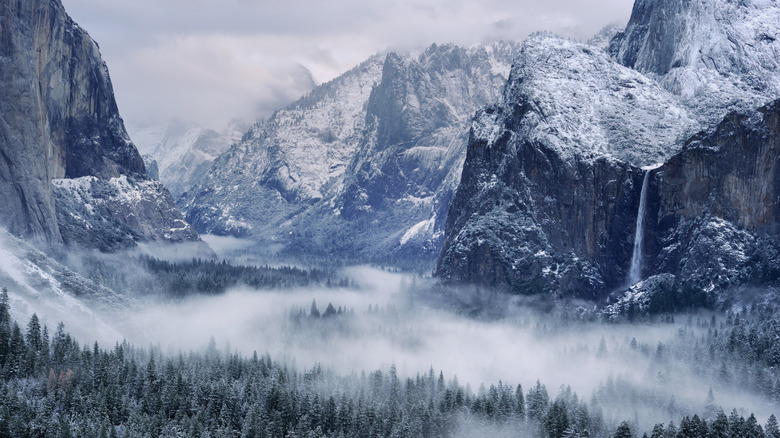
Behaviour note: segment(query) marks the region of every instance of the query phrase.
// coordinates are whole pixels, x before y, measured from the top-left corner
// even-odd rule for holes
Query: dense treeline
[[[623,351],[631,351],[646,358],[649,363],[649,375],[673,375],[675,364],[683,363],[688,365],[694,376],[717,386],[724,391],[742,390],[761,395],[767,403],[780,406],[780,318],[780,311],[770,303],[755,303],[749,306],[737,307],[724,313],[701,314],[697,316],[690,315],[677,329],[676,336],[668,341],[652,345],[626,340]],[[618,391],[614,396],[620,397],[627,391]]]
[[[123,342],[106,351],[97,344],[82,347],[59,325],[52,336],[34,314],[23,331],[10,317],[6,291],[0,298],[0,437],[131,437],[140,436],[311,437],[439,437],[484,435],[491,436],[582,437],[625,437],[636,436],[637,425],[632,420],[619,423],[605,415],[596,394],[587,403],[565,386],[554,399],[539,381],[526,392],[520,385],[497,384],[474,391],[432,370],[409,379],[400,377],[393,368],[359,375],[339,376],[317,366],[302,372],[257,354],[248,359],[230,352],[219,352],[213,340],[204,352],[165,356],[155,349],[143,350]],[[778,437],[777,420],[772,416],[763,428],[752,414],[746,419],[735,411],[728,416],[714,407],[699,415],[687,416],[676,424],[658,424],[644,435],[658,437]]]
[[[145,255],[131,257],[120,254],[105,254],[85,253],[83,254],[66,254],[59,256],[62,261],[83,276],[123,295],[131,297],[148,296],[171,298],[179,298],[194,294],[218,295],[235,286],[246,286],[257,289],[275,289],[318,286],[323,287],[354,287],[353,281],[340,274],[338,268],[308,269],[286,266],[276,267],[232,264],[226,261],[195,259],[173,262]]]
[[[334,272],[316,269],[305,270],[293,267],[262,267],[235,265],[222,261],[194,259],[190,261],[174,263],[143,255],[140,259],[141,264],[154,278],[162,291],[169,296],[179,297],[192,293],[219,294],[234,286],[243,285],[258,289],[276,289],[319,285],[329,287],[348,287],[353,286],[347,278],[337,277]]]

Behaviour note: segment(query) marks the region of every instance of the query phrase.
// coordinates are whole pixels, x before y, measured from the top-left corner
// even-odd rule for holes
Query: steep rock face
[[[221,156],[198,186],[182,198],[189,219],[200,231],[246,235],[278,242],[291,251],[376,258],[404,251],[433,257],[438,249],[447,206],[459,179],[469,118],[477,108],[497,98],[517,48],[508,42],[465,49],[448,45],[431,47],[419,56],[411,57],[392,53],[372,58],[346,74],[312,91],[309,95],[254,127],[243,141]]]
[[[780,95],[780,7],[775,0],[748,0],[736,2],[724,0],[707,1],[703,0],[678,1],[674,0],[636,0],[628,27],[611,41],[610,50],[617,61],[657,80],[666,88],[684,99],[688,105],[695,108],[703,121],[713,125],[733,109],[753,109]]]
[[[737,285],[774,284],[780,277],[780,178],[780,99],[757,110],[731,113],[712,131],[694,136],[685,144],[684,149],[651,174],[652,183],[649,187],[648,229],[644,239],[647,244],[645,276],[666,273],[676,274],[680,286],[707,291],[720,290]]]
[[[685,137],[695,124],[677,98],[640,74],[613,62],[603,50],[541,34],[529,37],[515,63],[500,103],[480,111],[473,122],[461,184],[450,209],[445,240],[437,272],[445,281],[478,283],[531,293],[539,291],[594,296],[624,283],[631,256],[633,231],[643,172],[636,167],[662,161],[676,152],[675,141]]]
[[[739,285],[778,281],[776,229],[772,122],[774,103],[757,112],[745,110],[778,97],[778,49],[775,36],[780,28],[780,5],[772,1],[692,1],[637,0],[628,28],[613,37],[607,52],[614,61],[633,70],[625,72],[606,61],[584,61],[566,47],[572,44],[558,41],[546,48],[530,39],[516,63],[500,103],[479,112],[472,128],[462,182],[452,205],[437,272],[445,282],[467,282],[500,287],[523,293],[545,290],[555,294],[597,297],[628,287],[628,270],[632,257],[645,165],[666,163],[648,175],[645,229],[638,232],[644,243],[636,258],[642,268],[641,278],[659,278],[681,290],[713,291]],[[717,123],[736,108],[711,134],[699,134],[686,143],[687,135]],[[634,78],[637,90],[624,88],[615,75]],[[528,56],[535,45],[543,56]],[[591,47],[580,47],[580,51],[598,53]]]
[[[60,207],[53,196],[51,180],[55,178],[76,178],[92,176],[105,180],[125,175],[143,179],[145,172],[143,161],[127,135],[117,109],[107,69],[100,56],[97,44],[67,16],[59,0],[0,0],[0,82],[2,89],[0,96],[0,193],[8,204],[0,213],[0,222],[13,233],[55,243],[71,240],[57,224]]]
[[[136,241],[160,241],[174,243],[200,240],[198,235],[190,225],[184,221],[170,194],[159,181],[136,179],[123,175],[107,180],[91,176],[72,179],[57,179],[53,181],[59,226],[66,244],[94,247],[104,251],[109,251],[133,246]]]
[[[372,246],[384,252],[403,252],[418,251],[433,255],[440,247],[448,207],[460,178],[465,151],[469,120],[476,109],[498,97],[517,48],[510,44],[497,43],[490,46],[467,49],[449,45],[430,47],[416,59],[405,59],[392,53],[386,57],[381,82],[374,88],[368,101],[366,118],[367,128],[357,152],[347,169],[345,189],[336,201],[342,215],[355,223],[370,222],[357,246],[371,240],[376,242]]]
[[[380,80],[382,59],[377,55],[336,79],[313,90],[309,95],[272,115],[269,120],[256,124],[241,141],[216,159],[211,169],[180,201],[187,213],[187,218],[199,231],[218,234],[249,235],[256,226],[267,224],[277,225],[310,203],[322,199],[332,191],[338,190],[338,183],[357,145],[366,118],[363,107],[374,84]]]

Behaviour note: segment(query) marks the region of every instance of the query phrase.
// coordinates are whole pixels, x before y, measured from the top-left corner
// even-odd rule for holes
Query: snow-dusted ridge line
[[[697,130],[695,118],[679,99],[652,80],[634,70],[619,65],[603,50],[590,45],[577,43],[543,33],[537,33],[528,38],[513,66],[506,90],[498,105],[510,109],[516,104],[524,106],[523,125],[517,134],[529,140],[543,143],[552,149],[563,159],[570,162],[576,158],[590,161],[604,157],[610,157],[639,166],[663,161],[680,149],[682,141]],[[496,127],[483,126],[478,133],[487,133],[488,137],[479,137],[491,144],[499,133]],[[486,123],[494,123],[495,117],[488,117]]]
[[[465,142],[470,121],[477,108],[496,99],[505,83],[517,45],[499,42],[465,48],[449,45],[434,45],[412,56],[390,53],[377,55],[339,77],[315,89],[286,108],[276,111],[268,120],[255,124],[236,145],[218,158],[207,175],[180,201],[190,222],[203,232],[251,236],[283,243],[313,228],[313,242],[331,239],[330,235],[345,235],[343,239],[374,253],[390,254],[404,247],[417,251],[435,251],[451,194],[460,177],[460,165],[465,157]],[[375,231],[383,237],[349,235],[350,221],[363,214],[376,217],[378,227]],[[435,226],[401,239],[411,226],[437,217]],[[400,207],[409,214],[405,217],[398,212]],[[388,177],[396,182],[378,182]]]

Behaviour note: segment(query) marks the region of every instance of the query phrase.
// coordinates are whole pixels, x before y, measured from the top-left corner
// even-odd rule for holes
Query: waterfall
[[[642,257],[644,229],[647,191],[648,181],[649,181],[650,169],[648,169],[644,175],[640,198],[639,208],[637,218],[632,257],[631,262],[628,279],[629,285],[633,285],[641,280]]]

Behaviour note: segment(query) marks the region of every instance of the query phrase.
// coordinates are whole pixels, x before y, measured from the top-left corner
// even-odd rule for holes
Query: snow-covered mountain
[[[569,162],[576,160],[591,162],[600,158],[612,158],[639,166],[660,162],[679,150],[681,142],[696,130],[697,125],[692,115],[677,97],[640,73],[614,62],[604,51],[585,44],[578,44],[546,34],[534,34],[525,41],[518,56],[501,100],[497,105],[479,113],[473,126],[475,136],[489,143],[501,133],[493,120],[502,117],[516,117],[520,136],[530,142],[543,143],[562,159]],[[513,111],[512,115],[501,113],[505,109]]]
[[[111,179],[102,179],[92,176],[56,179],[52,181],[55,201],[57,206],[57,220],[65,244],[80,247],[90,247],[108,251],[135,246],[135,242],[150,241],[172,243],[199,242],[200,238],[193,228],[184,220],[171,195],[160,182],[133,176],[122,175]],[[206,244],[200,241],[205,250]]]
[[[518,46],[508,42],[468,48],[435,44],[416,57],[392,53],[377,55],[254,126],[241,141],[217,159],[208,174],[180,200],[190,222],[202,232],[248,236],[282,245],[287,251],[379,259],[403,253],[432,256],[437,253],[449,200],[459,179],[469,121],[476,109],[498,98]]]
[[[147,167],[156,165],[156,178],[162,182],[175,198],[188,191],[193,184],[209,170],[213,161],[233,144],[239,141],[248,128],[248,124],[238,121],[232,121],[220,132],[204,127],[173,120],[166,125],[152,124],[128,127],[128,132],[145,160]]]
[[[196,232],[184,222],[169,193],[159,184],[147,184],[145,167],[140,155],[128,136],[117,108],[107,67],[100,57],[98,45],[68,16],[59,0],[32,0],[23,2],[1,1],[0,6],[0,88],[0,196],[4,201],[0,214],[0,224],[16,235],[51,243],[74,242],[89,246],[103,246],[97,242],[115,239],[101,234],[107,220],[114,226],[120,225],[127,233],[120,244],[131,245],[140,240],[169,240],[165,230],[184,229],[173,239],[200,240]],[[60,222],[64,218],[70,218],[80,210],[112,204],[114,199],[144,197],[130,218],[117,214],[125,210],[105,209],[106,214],[96,222],[97,216],[81,215],[79,220]],[[71,186],[67,180],[93,181],[89,204],[76,205],[73,196],[64,192]],[[52,180],[63,181],[55,185]]]
[[[298,210],[295,200],[315,202],[324,198],[330,189],[328,182],[332,179],[339,180],[356,148],[365,123],[364,107],[372,88],[380,80],[382,57],[376,56],[334,80],[316,88],[307,96],[252,127],[242,141],[217,158],[209,172],[182,199],[187,216],[200,231],[217,234],[249,235],[255,227],[274,220],[279,216],[284,220]]]
[[[732,109],[750,110],[766,104],[774,96],[780,95],[780,8],[775,0],[716,1],[636,0],[628,26],[612,40],[609,50],[618,62],[645,74],[682,98],[686,105],[691,106],[706,124],[715,124]]]
[[[778,97],[777,65],[780,51],[773,38],[780,33],[779,4],[769,1],[699,1],[682,2],[637,0],[628,28],[611,39],[607,53],[596,46],[577,44],[544,35],[534,35],[525,42],[501,99],[479,112],[472,127],[461,183],[451,207],[437,272],[446,282],[488,284],[521,293],[545,292],[596,298],[627,286],[632,259],[640,265],[641,277],[671,273],[677,290],[712,290],[780,278],[774,274],[741,273],[735,258],[754,257],[756,269],[776,273],[760,243],[777,239],[778,221],[769,198],[777,193],[774,106],[747,111]],[[638,230],[641,195],[647,183],[643,227]],[[716,129],[710,127],[735,109],[742,112],[728,116]],[[666,163],[652,172],[641,168],[655,163]],[[687,139],[702,128],[710,132]],[[705,277],[723,276],[704,285]]]

